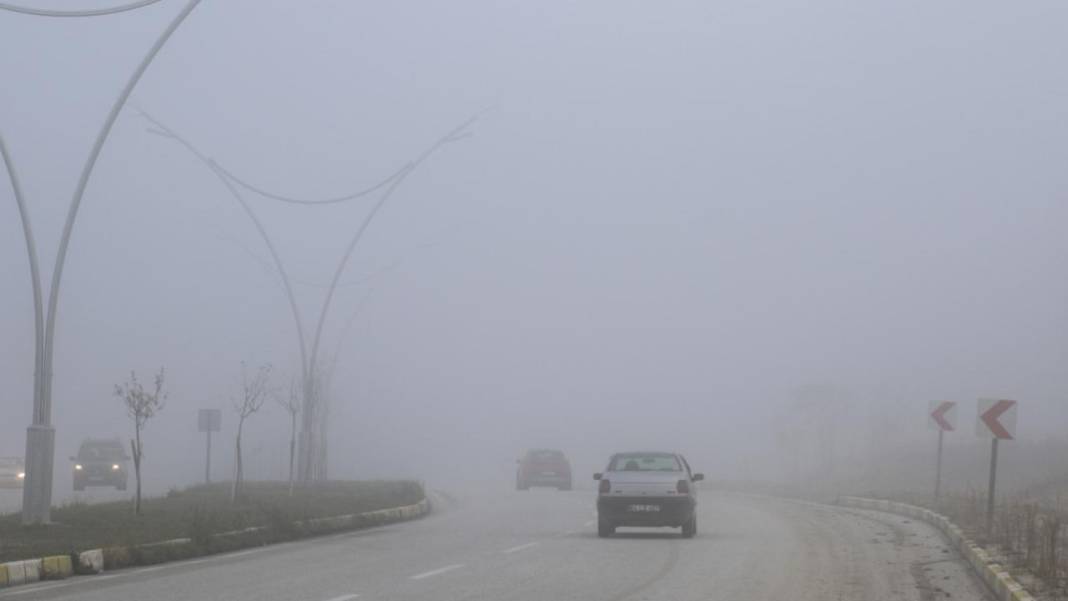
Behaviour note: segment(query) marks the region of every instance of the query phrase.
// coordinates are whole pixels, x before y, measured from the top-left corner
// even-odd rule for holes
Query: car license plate
[[[660,512],[660,505],[639,504],[629,505],[628,510],[632,512]]]

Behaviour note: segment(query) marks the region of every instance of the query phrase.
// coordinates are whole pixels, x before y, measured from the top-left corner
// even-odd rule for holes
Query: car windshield
[[[609,471],[654,471],[671,472],[682,471],[677,459],[674,455],[662,453],[629,453],[614,456],[609,467]]]
[[[528,456],[528,460],[543,462],[558,462],[564,460],[564,456],[560,451],[546,450],[540,450],[536,451],[532,451]]]
[[[86,444],[81,447],[78,457],[83,460],[106,460],[111,461],[116,460],[120,460],[124,458],[124,450],[118,444],[109,443],[105,444]]]

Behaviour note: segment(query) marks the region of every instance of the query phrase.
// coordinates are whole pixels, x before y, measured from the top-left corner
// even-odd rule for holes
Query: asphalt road
[[[250,601],[449,600],[707,600],[711,599],[816,601],[988,599],[985,589],[932,527],[896,516],[759,497],[704,491],[699,505],[701,532],[692,540],[682,539],[676,530],[622,530],[614,539],[598,539],[595,530],[592,492],[526,491],[462,492],[449,501],[439,501],[435,514],[419,521],[189,561],[14,588],[0,593],[0,600],[66,599],[84,601],[246,600]]]

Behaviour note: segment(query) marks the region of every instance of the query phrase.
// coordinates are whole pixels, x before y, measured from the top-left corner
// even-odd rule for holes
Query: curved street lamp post
[[[298,480],[304,482],[325,478],[325,450],[322,429],[326,409],[321,402],[322,385],[318,380],[324,375],[318,361],[324,325],[335,293],[349,261],[364,234],[384,205],[411,173],[435,152],[447,144],[461,140],[470,135],[467,129],[482,115],[482,111],[467,119],[438,139],[413,160],[405,164],[388,177],[374,185],[358,192],[323,200],[296,199],[272,193],[250,184],[238,178],[169,127],[142,109],[137,109],[154,127],[151,132],[177,142],[213,172],[249,217],[265,244],[282,281],[295,324],[300,352],[303,401],[297,471]],[[296,302],[291,279],[270,236],[238,186],[272,199],[295,204],[308,205],[330,204],[358,198],[383,190],[378,199],[367,213],[352,237],[336,268],[319,313],[314,337],[309,352],[302,317]]]
[[[26,474],[23,493],[22,519],[25,524],[49,523],[52,497],[55,431],[51,423],[52,390],[55,324],[62,274],[73,229],[83,196],[100,153],[123,106],[147,69],[161,49],[201,0],[189,0],[160,35],[130,76],[112,106],[96,138],[84,165],[71,201],[60,239],[51,281],[46,313],[44,309],[40,274],[30,220],[10,156],[5,147],[3,157],[16,198],[28,249],[35,306],[34,405],[33,422],[27,429],[25,470]],[[91,17],[111,15],[141,8],[154,4],[160,0],[143,0],[106,9],[75,11],[58,11],[28,8],[0,2],[0,10],[41,17]]]

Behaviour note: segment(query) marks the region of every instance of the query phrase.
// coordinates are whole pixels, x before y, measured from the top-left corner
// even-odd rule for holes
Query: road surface
[[[883,601],[986,600],[987,592],[962,561],[930,526],[892,515],[735,494],[704,491],[699,505],[701,531],[694,540],[681,539],[677,530],[622,530],[614,539],[597,538],[591,491],[560,492],[536,490],[524,493],[508,491],[457,494],[430,517],[418,521],[183,562],[19,587],[0,593],[0,600],[165,601],[226,599],[239,601],[460,600],[540,601],[707,600]]]

